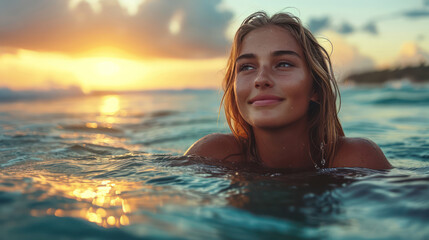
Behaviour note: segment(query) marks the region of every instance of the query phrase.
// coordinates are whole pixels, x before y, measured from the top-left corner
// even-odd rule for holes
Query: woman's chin
[[[277,120],[279,119],[271,118],[265,118],[263,119],[255,119],[252,123],[251,125],[256,128],[277,128],[281,126],[282,124]]]

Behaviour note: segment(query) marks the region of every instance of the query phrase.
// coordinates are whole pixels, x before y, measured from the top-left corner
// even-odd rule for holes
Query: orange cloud
[[[100,11],[94,11],[88,3],[83,0],[71,9],[67,0],[41,0],[35,1],[15,0],[13,1],[0,1],[0,47],[17,48],[39,51],[60,52],[75,55],[84,54],[105,49],[117,49],[136,56],[153,57],[201,58],[221,56],[226,54],[229,42],[225,34],[228,24],[232,16],[231,12],[217,8],[221,0],[211,1],[203,1],[195,0],[189,1],[147,0],[142,3],[135,14],[130,15],[116,0],[100,1]]]

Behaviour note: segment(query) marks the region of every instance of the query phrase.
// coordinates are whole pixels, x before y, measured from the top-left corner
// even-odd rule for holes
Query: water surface
[[[360,168],[347,168],[302,172],[285,172],[244,169],[240,166],[220,166],[206,164],[203,159],[183,157],[183,153],[196,139],[213,132],[229,132],[222,115],[218,116],[219,91],[146,92],[131,94],[70,97],[66,98],[1,101],[0,107],[0,229],[3,239],[281,239],[428,239],[429,205],[427,199],[429,195],[429,86],[388,85],[376,88],[351,87],[342,89],[342,106],[340,117],[347,136],[370,138],[379,145],[395,168],[387,171],[378,171]]]

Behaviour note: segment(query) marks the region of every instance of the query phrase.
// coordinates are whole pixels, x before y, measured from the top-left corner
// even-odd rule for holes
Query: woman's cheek
[[[234,88],[236,99],[236,103],[238,107],[241,114],[243,115],[244,113],[247,101],[248,98],[251,91],[251,89],[246,82],[242,79],[236,79],[235,83]]]
[[[250,88],[246,82],[241,79],[237,79],[235,83],[235,90],[236,96],[239,101],[247,98],[247,96],[250,92]]]

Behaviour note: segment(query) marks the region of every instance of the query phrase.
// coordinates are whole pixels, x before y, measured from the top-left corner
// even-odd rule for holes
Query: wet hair
[[[310,146],[310,154],[316,168],[322,168],[328,166],[333,161],[340,137],[345,135],[338,118],[338,111],[336,106],[337,96],[339,97],[339,90],[333,72],[330,57],[326,50],[319,44],[311,32],[302,25],[300,19],[288,13],[278,13],[270,17],[264,12],[255,12],[245,19],[237,31],[234,38],[229,58],[227,63],[225,76],[223,82],[223,87],[224,93],[221,104],[223,104],[227,122],[234,136],[241,145],[243,154],[245,154],[247,159],[258,161],[260,160],[256,150],[256,146],[252,126],[247,123],[240,114],[236,101],[236,97],[234,91],[234,84],[236,76],[236,59],[241,50],[244,38],[253,30],[264,27],[275,26],[282,28],[289,32],[301,47],[313,82],[312,87],[318,98],[317,102],[310,101],[308,113]]]

